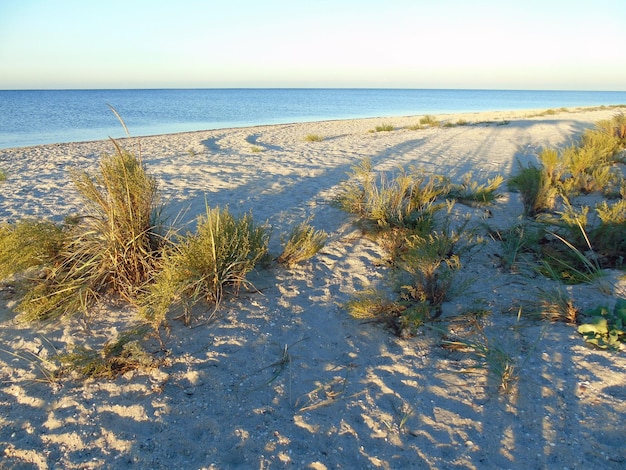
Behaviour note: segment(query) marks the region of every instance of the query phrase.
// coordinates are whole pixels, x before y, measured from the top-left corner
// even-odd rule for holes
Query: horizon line
[[[224,87],[217,86],[213,87],[87,87],[83,87],[21,88],[0,88],[0,91],[118,91],[135,90],[139,91],[146,90],[256,90],[418,90],[441,91],[518,91],[539,92],[543,91],[562,92],[607,92],[612,93],[626,92],[626,89],[622,90],[612,89],[592,89],[556,88],[493,88],[471,87],[447,87],[443,88],[429,87],[405,87],[355,86],[329,87],[291,86],[247,86],[222,86]]]

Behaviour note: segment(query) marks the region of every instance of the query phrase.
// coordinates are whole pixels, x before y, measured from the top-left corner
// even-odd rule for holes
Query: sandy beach
[[[473,304],[486,309],[483,329],[515,359],[517,379],[504,394],[487,369],[471,354],[442,348],[440,334],[424,327],[415,338],[401,339],[379,324],[354,320],[342,306],[357,290],[385,282],[388,272],[380,246],[364,237],[351,216],[330,204],[352,166],[369,157],[377,171],[415,165],[457,181],[469,171],[480,181],[499,175],[509,178],[519,163],[534,161],[541,148],[567,146],[597,121],[613,117],[618,110],[581,108],[548,113],[538,110],[436,116],[441,123],[465,121],[467,125],[414,128],[421,116],[320,122],[205,131],[119,140],[123,147],[141,154],[148,171],[157,178],[170,217],[182,225],[192,223],[207,205],[225,207],[236,213],[252,212],[255,220],[272,226],[270,252],[280,252],[280,235],[307,218],[330,235],[325,247],[314,258],[292,269],[274,266],[256,271],[249,278],[257,289],[223,302],[214,321],[204,322],[212,310],[199,308],[192,328],[172,319],[166,341],[167,355],[158,369],[131,371],[114,380],[45,380],[44,362],[71,344],[98,347],[136,320],[133,309],[124,305],[102,305],[90,320],[78,316],[58,324],[24,324],[16,321],[14,292],[3,284],[0,297],[0,469],[74,469],[107,468],[165,469],[296,468],[471,469],[494,468],[557,469],[595,468],[618,469],[626,467],[626,352],[598,350],[586,345],[574,326],[535,320],[526,315],[542,291],[557,285],[543,276],[510,272],[497,263],[500,246],[492,240],[466,260],[459,277],[471,287],[444,305],[445,326],[452,331],[468,328],[459,317]],[[114,151],[110,140],[0,150],[0,167],[8,176],[0,185],[0,222],[36,217],[58,220],[81,209],[81,201],[69,180],[69,168],[96,171],[101,154]],[[564,286],[579,309],[590,309],[626,297],[624,272],[608,271],[601,285]],[[500,200],[488,209],[458,206],[478,226],[511,227],[524,211],[518,196],[502,185]],[[372,132],[383,122],[395,126],[392,132]],[[320,142],[306,141],[309,134],[324,137]]]

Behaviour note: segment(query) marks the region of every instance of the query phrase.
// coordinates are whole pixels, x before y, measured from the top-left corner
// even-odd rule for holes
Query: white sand
[[[311,215],[315,226],[331,234],[321,254],[293,271],[275,268],[255,273],[251,279],[261,293],[250,292],[223,304],[216,322],[191,328],[172,320],[167,363],[159,371],[129,373],[116,380],[63,381],[54,385],[41,380],[40,360],[63,350],[67,342],[94,346],[114,337],[134,315],[132,309],[108,307],[86,325],[79,317],[60,325],[36,327],[15,323],[11,291],[4,287],[0,317],[0,468],[334,468],[625,468],[626,362],[625,354],[587,348],[573,326],[533,322],[524,315],[541,290],[556,287],[544,278],[508,273],[497,266],[498,245],[493,241],[466,261],[461,278],[475,281],[470,288],[444,306],[447,319],[478,302],[491,312],[484,330],[516,359],[518,380],[509,394],[498,394],[498,383],[483,369],[462,373],[480,364],[470,354],[442,349],[436,333],[426,329],[415,338],[400,340],[377,324],[363,324],[350,318],[340,306],[358,289],[381,282],[387,276],[378,246],[362,238],[348,216],[328,203],[352,166],[368,156],[379,170],[414,165],[457,179],[471,170],[477,180],[501,174],[508,178],[518,161],[531,160],[543,146],[565,146],[596,121],[612,117],[615,111],[580,110],[552,115],[518,112],[438,116],[442,120],[472,122],[470,126],[408,130],[420,117],[351,120],[220,130],[141,138],[142,156],[150,173],[156,175],[173,216],[184,210],[184,221],[192,221],[206,206],[227,205],[235,212],[252,211],[256,221],[268,221],[274,229],[271,251],[279,251],[281,234]],[[27,217],[48,217],[59,220],[82,205],[68,181],[69,168],[96,169],[100,154],[113,151],[109,141],[0,150],[0,167],[9,177],[0,187],[0,222]],[[582,309],[610,303],[626,289],[616,273],[608,273],[608,295],[594,285],[567,287],[567,293]],[[486,222],[492,226],[509,227],[523,211],[517,195],[505,193]],[[393,132],[368,132],[385,121],[397,127]],[[484,209],[458,208],[480,221]],[[305,142],[308,133],[323,136],[323,142]],[[291,359],[273,380],[283,356]],[[133,151],[138,140],[121,141]],[[453,322],[449,328],[461,330],[467,327]]]

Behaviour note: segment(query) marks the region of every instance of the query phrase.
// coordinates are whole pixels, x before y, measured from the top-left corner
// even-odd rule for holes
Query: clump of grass
[[[390,123],[383,123],[383,124],[376,126],[375,129],[376,132],[389,132],[394,130],[395,129],[394,126]]]
[[[570,297],[565,294],[561,288],[557,288],[551,291],[542,291],[540,295],[541,302],[540,311],[542,318],[555,322],[559,321],[571,324],[576,324],[580,312]]]
[[[316,134],[309,134],[305,136],[304,140],[307,142],[320,142],[324,140],[324,137],[320,135]]]
[[[498,197],[497,191],[505,180],[501,175],[488,179],[487,183],[479,183],[473,179],[472,172],[465,174],[460,184],[451,185],[448,196],[455,199],[462,204],[473,205],[486,205],[494,203]]]
[[[522,219],[506,230],[496,230],[491,233],[491,237],[496,241],[501,242],[502,248],[502,254],[500,258],[502,267],[513,271],[517,271],[524,265],[532,266],[532,256],[538,252],[539,248],[539,241],[543,235],[543,231],[538,224],[532,224]]]
[[[401,286],[401,298],[417,307],[420,319],[433,319],[441,315],[441,305],[450,295],[456,272],[461,269],[460,250],[460,244],[466,240],[467,235],[462,228],[459,232],[443,230],[439,232],[435,231],[424,236],[420,235],[410,235],[405,242],[405,251],[401,254],[399,264],[401,269],[409,275],[407,281]]]
[[[419,123],[423,126],[438,127],[440,124],[438,120],[433,116],[429,115],[426,115],[420,119]]]
[[[207,206],[205,215],[199,218],[197,232],[188,234],[164,250],[162,265],[160,271],[156,273],[146,295],[142,300],[142,313],[156,329],[165,321],[166,314],[174,307],[182,307],[185,320],[190,320],[192,306],[202,299],[217,308],[227,289],[235,293],[244,285],[250,285],[245,277],[267,253],[269,234],[266,227],[256,225],[250,213],[236,218],[226,209],[216,208],[212,209]]]
[[[113,294],[132,302],[150,280],[158,264],[160,247],[163,241],[160,218],[161,206],[159,202],[156,180],[148,174],[139,158],[121,148],[113,140],[116,150],[115,154],[102,156],[99,175],[91,175],[85,172],[74,172],[72,176],[75,185],[84,201],[85,214],[78,216],[71,225],[64,225],[62,247],[51,259],[42,260],[40,275],[35,279],[31,279],[30,287],[18,307],[26,320],[44,319],[61,316],[81,311],[86,312],[102,295]]]
[[[113,379],[131,370],[144,369],[151,369],[157,367],[157,360],[142,347],[140,342],[148,330],[144,327],[128,331],[115,340],[107,342],[99,351],[78,345],[71,347],[69,352],[57,355],[56,360],[62,365],[57,372],[59,376],[68,372],[72,372],[82,378],[100,378]]]
[[[30,268],[40,268],[59,255],[64,243],[65,234],[62,226],[48,221],[30,220],[22,220],[12,224],[6,223],[0,225],[0,278],[4,279],[13,275],[24,272]]]
[[[339,207],[372,223],[380,230],[387,230],[400,227],[415,229],[420,227],[426,229],[430,226],[434,214],[443,206],[436,203],[437,198],[448,190],[444,178],[428,175],[416,168],[410,171],[400,168],[395,176],[383,173],[375,174],[372,168],[371,161],[364,160],[354,167],[350,179],[343,186],[335,201]]]
[[[493,387],[498,389],[501,394],[507,394],[512,392],[512,387],[518,379],[517,369],[518,365],[512,355],[507,352],[500,342],[490,335],[486,334],[484,330],[475,319],[473,322],[473,328],[475,332],[472,339],[459,339],[454,341],[444,340],[442,344],[446,349],[461,350],[468,351],[474,354],[480,365],[475,369],[487,369],[488,376]],[[466,371],[473,372],[473,368]]]
[[[540,213],[554,208],[556,204],[556,200],[558,193],[558,189],[552,184],[550,179],[542,169],[530,163],[528,167],[521,167],[518,173],[509,179],[508,184],[509,188],[520,193],[526,216],[534,216]]]
[[[310,224],[310,218],[294,227],[288,237],[282,240],[284,245],[282,254],[277,259],[278,263],[288,266],[293,266],[314,256],[324,245],[328,237],[327,233],[322,230],[315,230]]]
[[[262,147],[258,146],[251,146],[250,149],[251,152],[254,153],[259,153],[263,152],[264,149]]]
[[[467,120],[463,119],[460,119],[455,122],[449,121],[445,122],[444,127],[448,128],[452,128],[460,126],[466,126],[470,124]]]
[[[381,290],[369,288],[353,295],[351,299],[344,304],[344,307],[350,315],[354,318],[362,320],[385,320],[394,317],[398,313],[404,310],[398,303],[390,299],[387,293]]]
[[[6,171],[2,169],[0,169],[0,182],[5,182],[7,180],[8,176]]]

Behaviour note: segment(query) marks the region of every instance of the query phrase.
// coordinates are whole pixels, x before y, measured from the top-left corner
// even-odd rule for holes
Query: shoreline
[[[469,331],[472,318],[480,322],[493,350],[499,347],[515,361],[517,378],[508,394],[500,394],[495,379],[479,355],[445,349],[435,329],[422,328],[414,338],[400,339],[380,325],[351,319],[343,306],[357,292],[386,283],[390,274],[379,245],[364,236],[351,217],[329,203],[353,166],[368,157],[376,170],[387,171],[413,166],[457,181],[470,171],[479,182],[500,174],[507,178],[522,164],[535,161],[540,149],[567,146],[595,122],[612,117],[617,109],[583,110],[574,112],[512,111],[437,115],[439,121],[477,121],[481,123],[411,129],[420,116],[312,122],[200,131],[119,140],[128,151],[135,151],[140,140],[143,163],[157,181],[172,218],[189,223],[208,206],[227,206],[234,212],[252,212],[255,221],[266,221],[273,229],[270,252],[280,250],[280,235],[311,216],[312,225],[329,233],[327,244],[313,259],[293,269],[272,267],[254,272],[250,280],[255,288],[223,302],[215,318],[210,307],[197,306],[192,327],[172,318],[163,337],[164,351],[155,337],[150,352],[164,359],[159,369],[129,371],[114,380],[56,380],[43,374],[46,364],[73,345],[95,350],[122,334],[138,313],[131,305],[102,303],[92,317],[77,316],[55,324],[23,324],[14,318],[15,292],[0,283],[0,458],[10,467],[87,469],[92,468],[280,468],[290,465],[317,470],[332,468],[566,468],[593,467],[621,470],[626,460],[622,417],[626,416],[625,353],[591,349],[571,325],[536,321],[531,312],[544,293],[565,292],[581,310],[607,305],[626,294],[623,272],[607,272],[602,285],[587,284],[564,287],[535,273],[528,275],[501,267],[502,245],[485,233],[485,246],[464,260],[458,284],[469,286],[443,304],[442,326],[453,337]],[[110,140],[0,150],[0,167],[8,176],[0,185],[0,223],[31,216],[59,220],[81,208],[81,200],[68,182],[69,168],[96,171],[100,154],[114,150]],[[488,209],[458,205],[456,214],[486,231],[508,230],[519,221],[523,208],[518,195],[502,187],[502,197]],[[383,122],[394,126],[394,131],[374,131]],[[306,141],[309,134],[324,137],[319,143]]]
[[[478,115],[483,115],[493,119],[500,115],[505,115],[519,119],[537,116],[550,110],[560,113],[565,109],[570,113],[619,109],[625,106],[621,104],[612,105],[582,106],[567,108],[536,108],[503,110],[469,111],[418,114],[386,116],[370,116],[366,117],[292,121],[281,123],[268,124],[264,123],[252,125],[233,126],[194,130],[141,135],[122,136],[114,139],[122,141],[126,139],[142,139],[221,131],[232,131],[236,130],[261,128],[273,126],[309,125],[323,123],[354,121],[409,119],[417,119],[426,116],[433,116],[440,119],[459,117],[470,117]],[[101,139],[93,139],[46,143],[13,147],[0,147],[0,152],[46,146],[54,146],[76,144],[94,144],[104,141],[110,141],[108,136]]]

